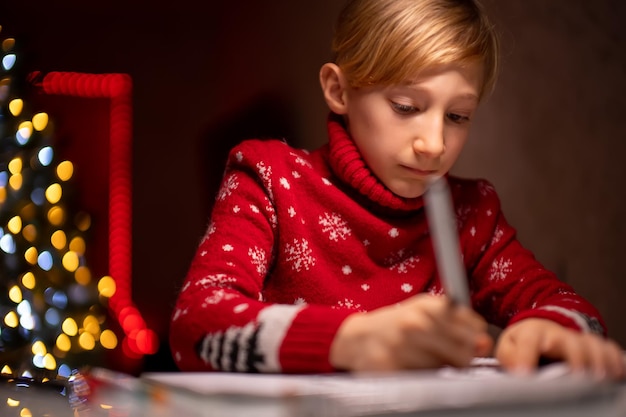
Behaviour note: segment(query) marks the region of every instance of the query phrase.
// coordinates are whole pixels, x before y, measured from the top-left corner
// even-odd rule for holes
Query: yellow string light
[[[49,119],[47,114],[43,112],[37,114],[33,116],[32,123],[35,130],[40,131],[44,130],[46,127],[48,123]]]
[[[23,108],[23,100],[16,98],[18,99],[14,99],[9,102],[9,110],[13,116],[18,116],[21,112]]]

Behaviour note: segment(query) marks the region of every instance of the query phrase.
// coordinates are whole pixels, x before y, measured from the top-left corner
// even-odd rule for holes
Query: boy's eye
[[[394,102],[391,102],[393,110],[398,113],[404,115],[413,113],[418,111],[418,108],[415,107],[410,105],[402,104]]]
[[[470,120],[468,116],[465,116],[453,113],[448,113],[447,115],[448,119],[452,121],[452,122],[459,123],[467,122]]]

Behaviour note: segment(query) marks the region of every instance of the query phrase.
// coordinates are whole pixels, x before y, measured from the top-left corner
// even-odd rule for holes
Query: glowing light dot
[[[32,242],[36,240],[37,236],[37,230],[35,226],[31,224],[27,224],[24,228],[23,227],[22,234],[26,240],[32,243]]]
[[[90,228],[91,224],[91,219],[90,215],[84,212],[78,213],[75,219],[75,224],[77,228],[81,231],[85,232],[86,231]]]
[[[62,261],[62,263],[65,269],[69,271],[70,272],[75,272],[79,265],[79,258],[76,252],[70,251],[69,251],[63,256]]]
[[[45,369],[52,370],[56,369],[56,361],[53,355],[49,353],[44,356],[43,361],[43,366]]]
[[[9,162],[8,167],[10,173],[14,175],[19,174],[20,174],[22,170],[23,164],[22,160],[19,158],[15,158]]]
[[[46,199],[52,204],[56,204],[61,198],[62,194],[62,189],[60,185],[61,184],[55,183],[49,186],[46,190],[45,195],[46,195]]]
[[[26,272],[22,277],[22,285],[28,289],[34,289],[36,284],[36,280],[34,274],[31,272]]]
[[[13,373],[12,369],[7,365],[4,365],[0,373],[4,375],[12,375]]]
[[[114,332],[110,330],[106,329],[108,330],[104,330],[100,336],[100,342],[103,347],[107,349],[113,349],[117,347],[118,341],[116,336]]]
[[[61,225],[64,222],[65,218],[65,213],[63,209],[57,206],[53,206],[48,212],[48,220],[52,225],[57,226]]]
[[[11,311],[5,315],[4,319],[4,323],[8,326],[12,328],[18,327],[19,321],[17,314],[13,311]]]
[[[6,199],[6,189],[4,186],[0,186],[0,204],[4,203]]]
[[[83,238],[79,237],[76,237],[71,240],[69,247],[70,250],[82,255],[85,253],[86,248],[86,244]]]
[[[38,256],[37,260],[37,264],[41,267],[40,268],[46,271],[48,271],[52,268],[53,262],[52,256],[48,251],[44,251]]]
[[[47,114],[43,112],[41,113],[37,113],[37,114],[33,116],[32,123],[35,130],[40,131],[44,130],[46,127],[49,121],[48,114]]]
[[[79,344],[83,349],[87,350],[91,350],[95,348],[95,339],[92,334],[91,334],[87,332],[83,332],[79,337]]]
[[[80,266],[75,272],[75,278],[76,282],[82,285],[86,285],[90,283],[91,281],[91,272],[88,268],[84,266]]]
[[[99,335],[100,333],[100,325],[97,318],[92,315],[88,315],[83,321],[83,329],[88,332],[95,336]]]
[[[10,233],[17,234],[21,231],[22,227],[22,219],[18,216],[13,216],[9,221],[7,225],[8,229],[12,232]]]
[[[52,234],[51,238],[51,242],[54,247],[59,250],[63,249],[65,246],[67,242],[67,240],[65,232],[61,230],[57,230]]]
[[[52,148],[48,146],[41,149],[38,153],[38,158],[40,162],[43,166],[48,166],[52,161],[54,153],[53,152]]]
[[[0,249],[1,249],[6,253],[12,254],[15,253],[16,245],[12,235],[8,234],[6,234],[1,237],[0,238]]]
[[[23,101],[20,99],[14,99],[10,101],[9,106],[9,110],[13,116],[18,116],[21,112],[23,108]]]
[[[2,64],[5,70],[8,71],[12,69],[16,61],[16,55],[14,54],[8,54],[4,56],[2,60]]]
[[[33,415],[31,411],[27,408],[23,408],[20,412],[20,417],[32,417]]]
[[[12,175],[9,179],[9,184],[11,188],[15,190],[19,190],[21,187],[23,182],[23,178],[21,174],[19,173]]]
[[[20,145],[23,145],[27,143],[32,135],[33,127],[31,122],[22,122],[19,126],[19,128],[16,134],[16,139]]]
[[[62,181],[66,181],[70,179],[72,177],[73,173],[73,164],[69,161],[63,161],[58,165],[56,170],[58,178]]]
[[[9,291],[8,296],[9,294],[9,297],[14,303],[19,304],[22,300],[22,293],[20,289],[17,285],[14,285]]]
[[[69,337],[66,334],[62,333],[57,337],[56,342],[56,347],[60,350],[64,352],[68,352],[71,348],[71,341]]]
[[[6,38],[2,43],[2,50],[6,52],[8,52],[12,50],[14,48],[15,44],[15,39],[13,38]]]
[[[109,298],[115,294],[116,290],[116,284],[114,280],[111,276],[104,276],[99,280],[98,285],[98,290],[101,296]]]
[[[41,340],[34,342],[31,348],[32,353],[36,355],[44,355],[47,353],[47,349],[45,345]]]
[[[38,260],[38,252],[36,248],[34,247],[29,247],[25,252],[24,257],[26,261],[32,265],[33,265],[37,264]]]
[[[20,401],[9,397],[7,399],[7,405],[10,407],[16,407],[20,405]]]
[[[76,322],[71,318],[66,318],[63,323],[62,326],[62,331],[69,336],[74,336],[78,333],[78,328]]]

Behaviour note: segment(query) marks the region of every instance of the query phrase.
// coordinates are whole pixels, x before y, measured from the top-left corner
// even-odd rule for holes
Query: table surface
[[[244,417],[362,417],[414,416],[419,417],[510,417],[542,416],[559,417],[593,416],[626,417],[626,383],[598,383],[589,379],[565,376],[533,378],[522,380],[504,376],[473,374],[415,372],[384,375],[355,376],[347,374],[311,376],[252,375],[209,373],[175,373],[145,374],[138,378],[97,368],[84,375],[79,374],[66,383],[54,381],[42,383],[24,378],[5,378],[0,385],[0,417],[46,417],[208,417],[213,416]]]

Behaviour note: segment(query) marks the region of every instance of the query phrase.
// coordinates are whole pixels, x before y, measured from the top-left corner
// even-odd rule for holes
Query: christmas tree
[[[3,374],[21,375],[25,374],[68,377],[75,368],[87,364],[97,364],[106,349],[113,349],[118,345],[115,333],[107,328],[106,302],[115,293],[115,283],[111,277],[93,277],[85,253],[89,241],[90,215],[79,210],[77,191],[71,187],[75,166],[55,153],[53,124],[45,112],[31,113],[27,99],[20,96],[25,77],[18,69],[20,63],[14,38],[0,36],[0,133],[0,369]]]

